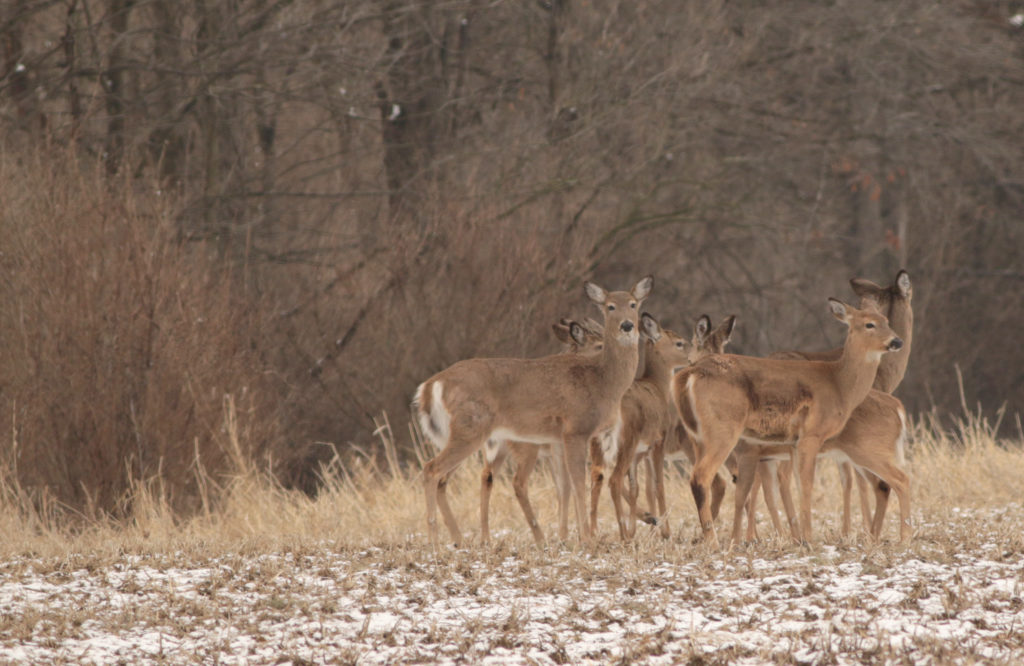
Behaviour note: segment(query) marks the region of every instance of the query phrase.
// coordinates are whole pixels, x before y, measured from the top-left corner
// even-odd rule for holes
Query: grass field
[[[918,422],[908,456],[912,477],[914,539],[906,546],[897,545],[893,500],[882,543],[838,537],[837,476],[829,463],[822,466],[815,504],[816,541],[807,547],[772,538],[766,520],[759,525],[763,541],[714,552],[694,542],[698,527],[687,483],[674,475],[669,490],[673,536],[667,542],[643,528],[631,545],[618,542],[607,497],[602,500],[601,538],[590,548],[551,539],[542,549],[533,544],[505,478],[498,481],[492,502],[493,545],[485,550],[477,544],[478,463],[466,464],[453,483],[453,503],[470,544],[433,552],[426,543],[418,465],[399,466],[387,428],[382,431],[388,453],[380,465],[364,460],[326,470],[327,487],[316,500],[284,491],[243,465],[234,478],[207,480],[224,488],[205,514],[179,521],[160,502],[153,485],[137,489],[131,524],[94,521],[70,527],[34,507],[18,488],[6,486],[0,525],[0,662],[151,663],[481,663],[861,663],[867,661],[927,663],[1020,663],[1024,658],[1024,460],[1020,441],[997,441],[985,420],[968,416],[950,431]],[[554,529],[554,492],[548,474],[537,473],[530,488],[547,534]],[[718,528],[729,527],[730,493]]]

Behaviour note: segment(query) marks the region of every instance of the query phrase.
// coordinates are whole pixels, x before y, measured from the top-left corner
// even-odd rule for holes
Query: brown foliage
[[[704,311],[739,314],[735,351],[754,354],[835,346],[843,334],[828,318],[825,297],[847,295],[846,279],[860,275],[885,284],[903,266],[914,279],[917,330],[909,371],[897,394],[914,411],[958,406],[954,362],[963,368],[968,394],[988,405],[1024,405],[1024,357],[1011,332],[1024,327],[1019,291],[1024,263],[1024,169],[1020,30],[1007,23],[1012,9],[1004,2],[795,2],[785,3],[580,0],[491,3],[469,0],[435,3],[414,0],[281,3],[262,0],[184,4],[166,0],[56,4],[19,1],[0,7],[0,140],[9,154],[26,154],[46,140],[102,157],[112,188],[159,179],[177,232],[230,262],[236,291],[202,290],[206,296],[268,305],[255,352],[277,380],[270,394],[289,440],[325,459],[337,444],[371,442],[372,416],[385,408],[397,424],[417,382],[466,355],[543,354],[552,348],[546,328],[557,315],[587,315],[578,285],[588,276],[615,288],[653,271],[659,285],[648,305],[664,324],[679,327]],[[130,317],[107,326],[142,331]]]
[[[111,190],[101,171],[70,159],[59,167],[48,159],[0,160],[0,188],[6,195],[0,215],[0,297],[5,305],[0,312],[0,394],[4,437],[0,446],[0,466],[8,479],[41,498],[47,494],[67,506],[88,513],[119,512],[132,484],[158,478],[164,498],[176,509],[195,509],[201,499],[197,484],[209,480],[218,485],[237,470],[238,457],[225,426],[225,400],[237,406],[244,437],[239,438],[244,459],[259,459],[272,452],[281,456],[277,414],[258,348],[258,310],[202,250],[179,241],[160,193],[134,194],[124,184]]]

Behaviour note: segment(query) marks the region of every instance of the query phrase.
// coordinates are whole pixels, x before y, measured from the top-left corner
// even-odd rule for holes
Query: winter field
[[[669,493],[673,535],[667,542],[642,525],[634,544],[619,543],[604,496],[600,539],[592,548],[550,539],[545,547],[534,546],[504,477],[497,482],[492,505],[493,545],[478,545],[478,462],[467,463],[452,485],[453,502],[470,543],[434,553],[426,543],[418,466],[402,469],[390,449],[384,461],[327,470],[328,488],[315,500],[276,488],[250,469],[224,481],[224,499],[190,522],[173,519],[150,488],[138,489],[132,525],[92,522],[73,531],[56,527],[47,511],[33,511],[17,489],[7,487],[0,524],[0,662],[39,663],[610,663],[1021,663],[1024,659],[1024,459],[1019,441],[996,441],[984,421],[972,417],[950,432],[918,424],[908,454],[912,474],[914,539],[906,546],[897,545],[894,497],[882,543],[839,537],[837,477],[830,463],[822,464],[815,505],[816,539],[806,547],[775,538],[761,511],[761,541],[715,552],[693,542],[698,528],[686,480],[673,475]],[[548,535],[554,530],[553,487],[548,474],[536,473],[530,489]],[[731,525],[731,493],[719,518],[719,530]]]

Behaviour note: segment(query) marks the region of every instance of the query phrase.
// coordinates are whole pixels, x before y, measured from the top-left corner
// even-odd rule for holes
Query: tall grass
[[[52,505],[27,497],[6,479],[0,486],[0,556],[27,553],[61,555],[71,552],[156,552],[201,550],[206,554],[244,550],[266,551],[294,547],[426,547],[420,470],[426,453],[417,439],[418,461],[400,464],[396,439],[388,423],[382,419],[378,433],[382,455],[363,454],[345,462],[336,458],[321,469],[323,488],[316,498],[281,486],[274,477],[242,455],[232,459],[233,470],[222,477],[219,502],[185,519],[171,508],[157,478],[130,488],[132,511],[130,520],[97,519],[70,528]],[[907,455],[912,481],[914,527],[942,520],[954,510],[994,510],[1019,502],[1024,479],[1024,452],[1021,441],[996,440],[994,424],[978,413],[967,413],[951,429],[942,429],[934,418],[921,419],[913,425],[913,440]],[[478,538],[479,461],[473,457],[456,471],[449,486],[452,505],[471,546]],[[527,548],[533,545],[507,479],[499,479],[492,502],[492,526],[498,541]],[[839,484],[829,465],[821,465],[815,496],[814,518],[819,539],[838,540]],[[667,485],[673,538],[689,544],[699,531],[686,478],[671,473]],[[554,485],[545,470],[538,469],[531,481],[531,495],[546,533],[553,538],[556,518]],[[225,432],[237,452],[246,450],[232,403],[224,402],[222,415]],[[609,500],[601,498],[601,540],[614,543],[617,539]],[[897,509],[892,499],[883,538],[895,540]],[[639,531],[638,542],[655,544],[661,541],[654,531]],[[729,526],[732,504],[729,492],[719,526]],[[771,538],[770,527],[762,520],[760,533]]]

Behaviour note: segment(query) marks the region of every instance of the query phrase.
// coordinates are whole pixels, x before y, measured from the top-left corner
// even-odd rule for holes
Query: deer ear
[[[649,275],[640,280],[632,289],[631,294],[636,300],[641,301],[645,299],[649,295],[653,288],[654,281],[653,276]]]
[[[641,327],[647,337],[653,341],[659,340],[662,335],[662,329],[654,317],[645,312],[641,316]]]
[[[896,278],[895,282],[897,289],[903,298],[908,299],[912,296],[912,287],[909,275],[906,270],[900,270]]]
[[[849,325],[851,307],[839,300],[831,297],[828,300],[833,315],[839,320]]]
[[[596,337],[603,337],[604,328],[603,325],[592,318],[587,318],[582,324],[586,330]]]
[[[850,280],[850,285],[855,294],[861,298],[871,298],[878,300],[880,296],[885,290],[875,283],[869,280],[861,278],[854,278]]]
[[[728,315],[722,322],[717,329],[721,333],[722,339],[722,346],[729,342],[735,326],[736,319],[736,315]]]
[[[552,329],[556,338],[563,343],[571,343],[571,328],[573,321],[566,324],[564,319],[556,324],[552,324]]]
[[[707,336],[711,328],[711,321],[708,315],[704,314],[698,320],[695,326],[695,333],[698,343],[703,343]]]
[[[607,298],[607,294],[604,289],[592,282],[587,281],[584,285],[585,293],[590,300],[599,305],[603,305]]]
[[[574,321],[570,323],[568,331],[573,343],[574,343],[579,347],[584,347],[586,344],[586,331],[581,325]]]

